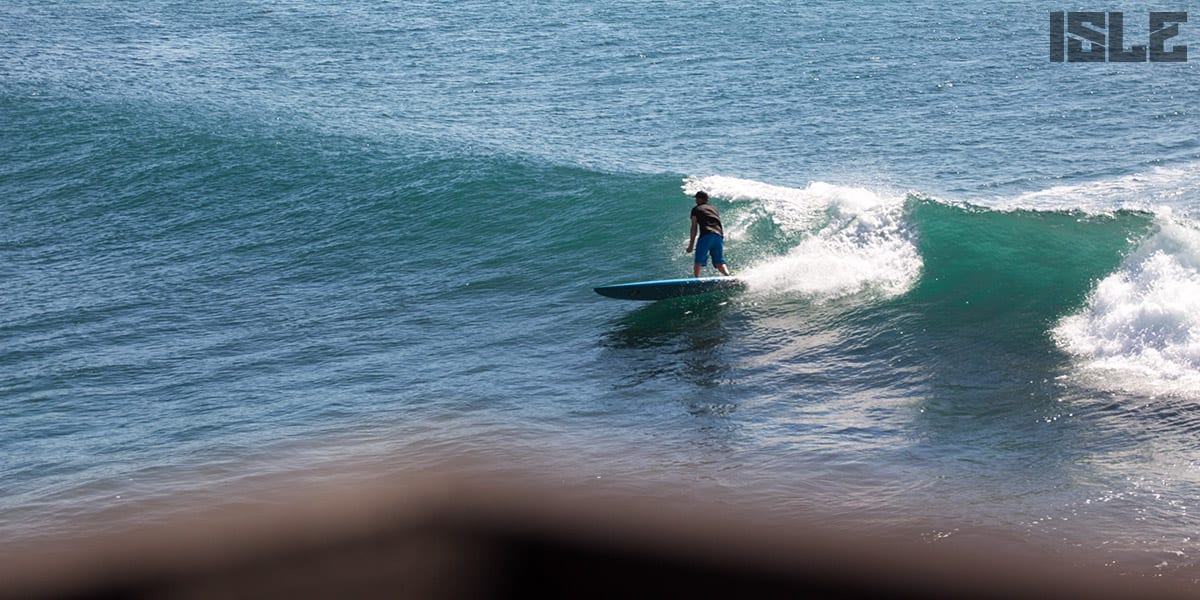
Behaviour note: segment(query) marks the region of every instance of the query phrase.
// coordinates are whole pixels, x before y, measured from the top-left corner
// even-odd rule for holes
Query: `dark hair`
[[[693,196],[697,199],[706,200],[708,200],[709,196],[708,195],[705,191],[699,191]]]

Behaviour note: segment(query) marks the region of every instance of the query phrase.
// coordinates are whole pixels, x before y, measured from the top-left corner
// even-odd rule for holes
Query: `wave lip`
[[[1009,198],[994,198],[988,205],[1000,209],[1073,210],[1083,210],[1089,212],[1108,212],[1116,209],[1166,211],[1169,206],[1180,204],[1182,200],[1200,195],[1200,161],[1171,167],[1157,166],[1147,171],[1113,178],[1059,185]]]
[[[1062,319],[1051,333],[1061,348],[1080,359],[1082,368],[1099,377],[1098,383],[1106,387],[1149,389],[1164,393],[1200,396],[1200,232],[1194,226],[1177,221],[1161,223],[1160,230],[1129,255],[1117,271],[1100,281],[1083,309]]]

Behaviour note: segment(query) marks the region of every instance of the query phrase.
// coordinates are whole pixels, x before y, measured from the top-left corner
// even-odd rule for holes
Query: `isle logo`
[[[1180,24],[1187,22],[1187,12],[1150,12],[1147,44],[1132,44],[1126,49],[1126,22],[1124,12],[1099,12],[1084,11],[1080,12],[1050,12],[1049,45],[1050,62],[1187,62],[1187,44],[1173,44],[1170,48],[1166,47],[1168,40],[1180,36]]]

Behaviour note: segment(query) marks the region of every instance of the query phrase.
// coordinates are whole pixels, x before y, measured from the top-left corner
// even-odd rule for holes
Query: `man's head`
[[[697,191],[694,197],[696,204],[703,204],[708,202],[708,194],[704,191]]]

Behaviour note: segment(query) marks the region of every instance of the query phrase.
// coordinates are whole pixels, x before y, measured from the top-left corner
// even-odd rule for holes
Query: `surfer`
[[[696,205],[691,211],[691,217],[690,238],[687,253],[695,252],[694,276],[698,278],[707,262],[707,258],[711,256],[715,268],[723,275],[729,276],[730,272],[723,257],[723,229],[719,214],[715,207],[708,203],[708,193],[699,190],[694,196]]]

